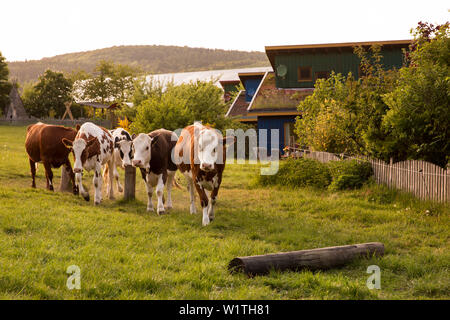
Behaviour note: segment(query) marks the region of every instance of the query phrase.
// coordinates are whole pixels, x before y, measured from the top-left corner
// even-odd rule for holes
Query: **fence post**
[[[391,156],[389,164],[389,187],[393,187],[394,185],[392,179],[393,162],[393,159]]]
[[[73,190],[71,181],[69,173],[67,169],[66,165],[62,165],[61,168],[61,178],[59,190],[61,192],[72,192]]]
[[[125,173],[124,194],[124,199],[126,200],[135,199],[135,195],[136,175],[136,168],[132,166],[125,166]]]

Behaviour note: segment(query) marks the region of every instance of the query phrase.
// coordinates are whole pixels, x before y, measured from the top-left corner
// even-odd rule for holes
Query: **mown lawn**
[[[0,126],[0,298],[5,299],[381,299],[450,298],[449,206],[421,202],[370,184],[361,190],[336,193],[304,189],[260,188],[248,184],[258,172],[258,167],[251,165],[227,165],[214,221],[209,227],[201,227],[201,214],[189,215],[187,190],[174,190],[174,208],[169,215],[147,214],[145,188],[139,176],[136,202],[122,202],[119,194],[116,201],[105,200],[100,206],[95,207],[80,197],[46,191],[43,165],[38,168],[37,189],[32,189],[27,157],[24,149],[25,127]],[[387,249],[384,257],[355,261],[342,268],[314,273],[309,271],[277,273],[253,278],[228,274],[227,264],[233,257],[365,242],[382,241]],[[381,268],[381,290],[370,290],[366,287],[367,267],[374,264]],[[81,290],[68,290],[66,268],[75,264],[81,268]],[[92,175],[84,175],[84,182],[93,194]],[[57,177],[55,185],[59,184],[59,170],[53,170]]]

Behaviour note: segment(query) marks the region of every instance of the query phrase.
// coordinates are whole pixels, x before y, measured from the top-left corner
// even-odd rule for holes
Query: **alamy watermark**
[[[367,280],[366,284],[369,290],[370,289],[381,289],[381,271],[379,266],[375,265],[372,265],[368,266],[367,271],[368,274],[372,274]]]
[[[67,268],[66,273],[70,275],[66,283],[67,288],[70,290],[76,289],[79,290],[81,289],[81,268],[76,265],[71,265]]]
[[[176,164],[184,163],[188,165],[191,161],[191,144],[187,142],[192,139],[194,144],[193,148],[194,154],[192,158],[195,164],[209,163],[222,164],[225,162],[229,163],[245,164],[247,160],[249,164],[257,164],[258,162],[267,166],[261,167],[260,172],[261,175],[273,175],[277,173],[279,168],[280,150],[280,134],[279,129],[249,129],[245,131],[241,129],[226,129],[224,135],[220,130],[213,128],[209,130],[205,130],[201,123],[195,122],[193,133],[182,129],[178,129],[174,131],[176,135],[171,138],[175,141],[179,140],[179,143],[172,153],[172,161]]]

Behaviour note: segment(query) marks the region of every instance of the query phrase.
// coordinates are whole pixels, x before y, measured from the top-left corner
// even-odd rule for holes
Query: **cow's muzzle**
[[[81,173],[82,171],[82,169],[80,168],[74,168],[73,171],[75,173]]]
[[[214,165],[205,163],[203,163],[200,165],[200,169],[204,171],[212,171],[214,169]]]
[[[140,160],[133,160],[132,162],[132,166],[135,167],[142,167],[142,161]]]

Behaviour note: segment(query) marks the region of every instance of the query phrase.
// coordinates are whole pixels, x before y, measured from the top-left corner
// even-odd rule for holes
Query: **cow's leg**
[[[117,182],[118,180],[118,174],[117,169],[114,163],[114,161],[110,160],[108,163],[108,167],[110,167],[108,179],[108,187],[107,192],[108,190],[108,195],[109,199],[113,199],[115,198],[114,195],[113,183],[115,175],[117,174]]]
[[[215,217],[214,212],[214,207],[216,203],[216,200],[219,188],[217,187],[215,187],[211,193],[211,197],[208,210],[208,214],[210,221],[214,220]]]
[[[123,187],[120,182],[120,176],[117,169],[117,166],[114,166],[114,177],[116,181],[117,185],[117,189],[119,193],[123,192]]]
[[[173,205],[172,204],[171,193],[173,185],[173,182],[175,178],[176,171],[172,171],[168,170],[167,173],[167,180],[166,184],[167,188],[167,201],[166,208],[168,209],[172,209]]]
[[[108,185],[108,181],[109,171],[110,169],[107,163],[105,166],[104,164],[103,175],[102,173],[103,180],[106,184],[106,187],[108,191],[109,189]]]
[[[161,174],[157,176],[156,192],[158,201],[157,207],[157,211],[158,215],[164,214],[165,213],[164,204],[163,194],[164,188],[163,174]]]
[[[96,205],[100,204],[100,203],[102,199],[102,187],[103,181],[101,175],[101,166],[99,162],[96,162],[94,172],[93,182],[95,190],[94,193],[94,204]]]
[[[52,178],[53,180],[53,174],[51,169],[51,165],[49,162],[45,161],[43,162],[44,166],[46,175],[47,185],[47,189],[51,191],[53,191],[54,190],[53,185]]]
[[[154,211],[153,203],[152,202],[153,186],[156,185],[157,181],[156,179],[156,175],[155,175],[151,173],[146,173],[144,181],[145,181],[146,185],[147,194],[148,198],[147,209],[148,212],[153,211]]]
[[[79,193],[78,187],[75,182],[75,175],[72,169],[71,164],[69,160],[70,159],[66,159],[66,161],[64,165],[65,167],[65,169],[68,173],[70,177],[72,183],[73,189],[73,193],[74,195],[78,195]]]
[[[187,183],[187,187],[190,195],[190,212],[191,214],[195,214],[196,213],[195,198],[195,189],[192,177],[190,174],[190,172],[183,172],[184,176],[185,175]]]
[[[31,172],[32,180],[32,188],[36,188],[35,178],[36,172],[36,162],[35,162],[30,158],[29,160]]]
[[[82,182],[82,173],[75,173],[75,180],[78,188],[80,192],[80,193],[86,201],[89,201],[90,199],[89,193],[84,189]]]
[[[206,193],[203,187],[199,186],[196,182],[195,185],[194,183],[195,187],[200,197],[201,204],[202,208],[202,215],[203,213],[202,221],[202,225],[205,226],[209,224],[210,222],[209,216],[208,213],[208,207],[209,201]]]

